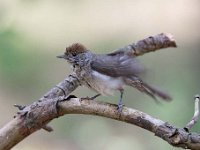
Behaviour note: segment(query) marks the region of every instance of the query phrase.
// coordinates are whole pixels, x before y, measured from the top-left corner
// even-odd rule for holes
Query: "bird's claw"
[[[119,101],[118,105],[117,106],[117,112],[120,113],[122,112],[123,106],[126,106],[121,102],[123,101]]]

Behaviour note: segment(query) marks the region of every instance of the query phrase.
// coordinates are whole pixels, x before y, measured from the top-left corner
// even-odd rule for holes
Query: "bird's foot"
[[[117,112],[120,113],[122,112],[123,106],[125,106],[122,102],[121,98],[117,106]]]

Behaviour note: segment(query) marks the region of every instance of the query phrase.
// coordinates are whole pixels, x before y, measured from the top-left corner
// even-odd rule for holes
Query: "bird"
[[[165,92],[148,84],[142,80],[139,76],[144,71],[143,67],[139,64],[137,59],[133,56],[129,56],[129,55],[120,50],[116,51],[106,54],[96,54],[86,48],[83,44],[79,43],[75,43],[65,48],[65,53],[56,57],[64,59],[72,66],[73,70],[76,74],[81,84],[96,92],[98,94],[91,98],[91,100],[101,95],[113,95],[113,91],[120,91],[120,97],[117,106],[117,112],[121,112],[124,105],[123,102],[124,86],[130,86],[135,88],[141,92],[146,94],[157,101],[157,97],[158,97],[166,101],[172,100],[171,96]]]

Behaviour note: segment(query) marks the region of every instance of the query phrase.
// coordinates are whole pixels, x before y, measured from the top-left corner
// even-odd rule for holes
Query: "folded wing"
[[[144,67],[142,67],[134,57],[129,57],[128,55],[114,54],[115,55],[111,54],[112,55],[107,54],[109,55],[97,55],[97,57],[91,62],[91,66],[93,70],[97,71],[100,73],[114,77],[127,76],[135,76],[139,74],[144,71]]]

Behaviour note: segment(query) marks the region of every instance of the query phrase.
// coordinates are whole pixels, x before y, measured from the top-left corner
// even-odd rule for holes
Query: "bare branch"
[[[168,123],[161,120],[155,118],[147,114],[137,110],[131,108],[125,107],[123,107],[123,111],[119,114],[116,109],[117,105],[107,103],[88,100],[81,101],[81,100],[77,98],[75,99],[71,99],[70,101],[66,101],[59,103],[59,115],[70,114],[85,114],[101,116],[121,121],[129,123],[138,126],[147,130],[154,133],[157,136],[161,138],[166,141],[173,146],[177,147],[193,149],[194,150],[199,150],[200,148],[200,134],[194,133],[190,133],[181,128],[178,128]]]
[[[171,34],[169,33],[163,33],[153,36],[151,36],[145,39],[139,41],[135,43],[129,45],[122,48],[118,49],[112,53],[119,52],[127,54],[130,56],[140,56],[146,53],[152,52],[158,50],[165,48],[173,47],[177,47],[175,40]]]
[[[177,128],[165,122],[155,118],[149,115],[131,108],[123,107],[122,113],[118,113],[116,110],[117,105],[95,101],[89,100],[86,99],[82,100],[78,98],[71,98],[70,100],[62,101],[63,97],[60,97],[60,101],[57,101],[57,99],[47,99],[41,102],[38,102],[36,107],[32,106],[26,108],[27,113],[22,113],[6,125],[0,131],[0,140],[1,142],[0,149],[6,150],[12,148],[15,144],[19,142],[32,133],[36,131],[53,119],[66,114],[85,114],[101,116],[121,121],[136,125],[149,131],[155,133],[155,135],[163,139],[173,146],[185,148],[196,149],[200,149],[200,135],[195,133],[189,133],[183,129]],[[15,141],[15,143],[6,143],[10,141]],[[8,137],[7,139],[4,137]]]
[[[196,95],[195,97],[195,101],[194,114],[191,121],[187,124],[185,128],[189,130],[190,129],[193,127],[198,120],[199,114],[199,97],[200,99],[199,95]]]
[[[63,95],[67,95],[77,88],[80,84],[78,79],[75,74],[72,74],[68,76],[68,77],[53,88],[41,98],[37,101],[26,107],[20,107],[20,105],[15,105],[15,107],[21,108],[21,112],[20,110],[15,117],[15,118],[2,128],[0,130],[0,150],[4,150],[9,149],[11,148],[33,132],[41,128],[42,128],[48,131],[51,131],[50,127],[49,127],[45,125],[49,122],[44,120],[46,120],[47,119],[41,120],[40,119],[41,122],[39,126],[34,128],[29,128],[34,125],[33,124],[34,120],[32,123],[29,119],[26,119],[27,113],[29,117],[33,114],[28,110],[36,108],[41,106],[39,105],[42,104],[49,99],[52,99]],[[56,102],[54,102],[54,105],[48,106],[50,105],[42,106],[48,109],[49,106],[49,110],[54,106]],[[36,116],[38,116],[44,113],[42,110],[38,113],[38,111],[34,112],[32,112],[37,114]],[[30,119],[33,120],[37,118],[37,117]],[[55,107],[54,110],[50,110],[52,111],[56,111]],[[51,116],[52,112],[48,115]]]
[[[64,80],[58,84],[43,96],[40,100],[40,101],[50,98],[55,98],[61,96],[66,96],[72,92],[79,86],[80,86],[80,83],[78,77],[77,78],[76,74],[72,74],[70,75]]]

